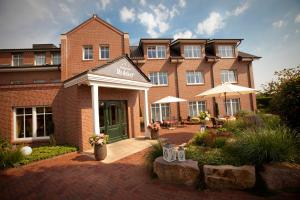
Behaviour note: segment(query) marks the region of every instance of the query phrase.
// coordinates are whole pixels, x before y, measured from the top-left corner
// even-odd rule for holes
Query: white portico
[[[119,94],[117,94],[113,88],[120,90],[124,90],[143,91],[144,109],[144,124],[146,128],[149,123],[148,98],[148,90],[152,85],[150,81],[146,75],[132,62],[128,56],[122,56],[106,64],[89,70],[83,73],[78,75],[74,78],[65,82],[64,87],[67,88],[76,85],[86,85],[91,87],[91,93],[93,124],[93,132],[100,135],[102,124],[99,123],[104,120],[99,119],[99,108],[102,106],[98,104],[100,100],[101,102],[102,95],[99,88],[106,88],[106,100],[109,95],[109,88],[112,88],[113,97],[107,99],[114,101],[114,97]],[[122,99],[122,94],[120,94],[118,100]],[[135,120],[127,119],[130,121],[134,121]],[[103,122],[107,122],[106,118]],[[136,122],[140,119],[135,119]],[[149,135],[144,135],[147,137]]]

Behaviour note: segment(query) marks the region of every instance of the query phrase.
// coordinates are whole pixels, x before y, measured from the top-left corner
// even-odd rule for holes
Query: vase
[[[95,158],[97,161],[104,160],[106,158],[107,154],[107,148],[106,144],[102,144],[104,145],[94,145],[94,152]]]
[[[158,139],[159,137],[159,130],[151,130],[151,139]]]

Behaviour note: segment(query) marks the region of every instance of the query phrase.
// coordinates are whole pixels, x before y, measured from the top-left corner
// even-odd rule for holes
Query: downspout
[[[252,85],[251,73],[251,69],[250,69],[252,65],[252,62],[249,62],[248,67],[248,82],[249,88],[250,88],[254,87]],[[249,94],[250,100],[251,110],[254,111],[254,108],[253,95],[252,93]]]
[[[214,81],[214,74],[213,67],[216,62],[214,61],[211,65],[211,71],[210,69],[211,77],[211,88],[214,88],[214,84],[215,86]],[[216,106],[216,98],[214,97],[212,97],[213,107],[213,115],[216,117],[218,117],[217,114],[215,106]]]
[[[176,97],[179,98],[179,91],[178,76],[178,59],[176,59],[176,63],[175,68],[176,66],[175,75],[176,91]],[[181,102],[177,102],[177,114],[178,120],[181,120],[180,103]]]

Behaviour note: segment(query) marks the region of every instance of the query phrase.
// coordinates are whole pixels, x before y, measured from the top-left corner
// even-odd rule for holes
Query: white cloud
[[[146,0],[140,0],[139,3],[143,6],[147,5],[146,4]]]
[[[289,34],[285,34],[287,35],[284,35],[283,40],[285,41],[289,38]]]
[[[208,18],[203,21],[198,23],[196,31],[198,34],[205,35],[209,35],[207,36],[213,35],[219,30],[223,28],[225,25],[224,19],[223,18],[220,13],[216,12],[211,12]]]
[[[175,33],[173,37],[175,38],[173,39],[184,38],[194,38],[194,36],[192,32],[193,31],[187,30],[183,32],[177,32],[176,35]]]
[[[228,15],[238,16],[244,13],[250,6],[249,1],[245,1],[244,3],[236,7],[233,11],[225,13]]]
[[[272,25],[274,28],[282,28],[285,24],[286,23],[282,20],[280,20],[273,22]]]
[[[158,37],[158,32],[154,29],[158,26],[156,20],[155,22],[155,18],[153,14],[146,12],[144,12],[140,14],[139,13],[138,17],[140,21],[141,24],[147,27],[147,33],[152,37]]]
[[[300,14],[298,14],[295,18],[294,22],[296,23],[300,23]]]
[[[129,9],[125,6],[120,10],[120,17],[121,21],[126,22],[131,22],[135,21],[135,12],[133,8]]]
[[[186,0],[179,0],[179,7],[183,8],[184,7],[186,6]]]
[[[97,9],[100,10],[105,10],[106,9],[106,5],[107,7],[109,3],[110,5],[110,0],[98,0],[100,1],[96,3]]]

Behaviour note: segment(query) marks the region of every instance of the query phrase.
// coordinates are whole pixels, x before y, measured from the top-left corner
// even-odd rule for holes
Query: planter
[[[151,139],[158,139],[159,137],[159,130],[151,130]]]
[[[107,148],[106,144],[102,144],[104,145],[94,145],[94,152],[95,158],[97,161],[104,160],[106,158],[107,154]]]

